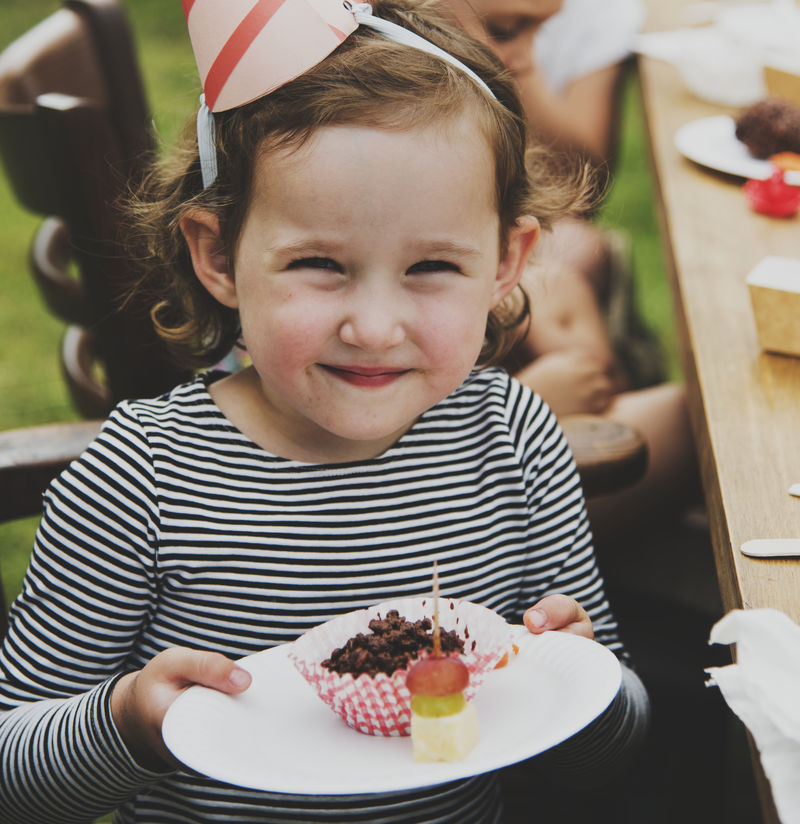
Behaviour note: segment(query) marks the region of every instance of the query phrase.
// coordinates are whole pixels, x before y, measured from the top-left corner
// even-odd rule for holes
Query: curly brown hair
[[[214,116],[218,174],[211,186],[203,188],[194,122],[188,124],[176,154],[156,164],[127,204],[129,248],[142,273],[133,290],[151,301],[153,321],[178,362],[191,367],[209,367],[230,351],[240,334],[238,312],[217,302],[196,278],[180,227],[182,219],[199,208],[215,214],[219,221],[221,236],[232,273],[236,246],[251,199],[253,169],[260,154],[277,148],[298,147],[322,126],[351,125],[403,130],[441,123],[470,111],[495,155],[495,196],[503,240],[520,215],[534,215],[546,229],[555,218],[585,209],[593,191],[587,166],[574,164],[567,174],[546,147],[529,147],[522,107],[511,78],[492,52],[441,17],[430,0],[394,0],[374,3],[374,13],[419,34],[444,49],[478,74],[497,98],[493,101],[466,73],[429,54],[393,42],[365,27],[358,28],[329,56],[301,76],[256,101]],[[528,298],[520,289],[490,314],[479,364],[497,363],[514,343],[519,327],[529,316]]]

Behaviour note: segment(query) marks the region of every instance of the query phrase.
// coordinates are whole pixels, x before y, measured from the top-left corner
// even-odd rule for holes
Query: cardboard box
[[[768,256],[758,263],[746,278],[755,320],[759,343],[763,350],[779,353],[800,356],[800,260],[791,258]]]
[[[795,64],[791,69],[786,66],[772,65],[764,65],[764,79],[767,91],[770,96],[782,98],[800,106],[800,68]]]

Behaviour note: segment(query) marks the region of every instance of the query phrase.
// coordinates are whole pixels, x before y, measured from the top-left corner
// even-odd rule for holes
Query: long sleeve
[[[90,821],[157,777],[136,765],[123,745],[110,717],[109,696],[118,675],[135,667],[130,660],[131,649],[155,596],[148,556],[153,519],[152,488],[147,454],[142,441],[121,434],[112,423],[82,458],[50,486],[23,591],[12,607],[10,630],[0,653],[0,819],[7,824],[56,821],[71,822]]]
[[[51,699],[25,704],[0,716],[0,759],[4,778],[0,785],[0,819],[6,824],[29,824],[58,821],[67,824],[93,821],[96,817],[113,809],[125,799],[161,776],[139,767],[132,759],[121,741],[110,717],[108,700],[115,678],[87,692],[67,699]]]
[[[650,708],[647,690],[630,666],[629,656],[619,638],[618,626],[604,591],[592,544],[592,537],[577,471],[566,441],[552,414],[544,407],[523,426],[517,443],[526,472],[531,515],[529,545],[539,551],[544,544],[555,563],[543,574],[536,563],[529,563],[523,583],[523,608],[547,594],[564,593],[577,599],[592,618],[596,641],[611,649],[621,660],[622,680],[619,692],[606,711],[586,728],[551,751],[542,762],[560,780],[584,787],[600,786],[614,780],[640,749],[649,725]]]
[[[528,553],[520,594],[520,607],[522,611],[546,595],[554,593],[566,594],[578,600],[592,619],[596,640],[609,648],[623,660],[628,658],[619,638],[618,626],[606,597],[602,578],[599,572],[579,476],[567,442],[552,412],[538,397],[521,387],[518,397],[514,395],[515,387],[512,383],[510,404],[511,429],[515,434],[515,447],[524,473],[529,515],[527,542]],[[548,557],[547,565],[541,562],[543,556]]]

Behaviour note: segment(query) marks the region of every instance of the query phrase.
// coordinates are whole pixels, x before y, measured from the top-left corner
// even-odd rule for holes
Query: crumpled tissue
[[[711,628],[709,643],[736,644],[736,663],[727,666],[708,668],[709,685],[717,685],[731,710],[739,717],[749,730],[759,751],[762,766],[769,781],[774,802],[782,824],[800,824],[800,627],[778,609],[732,610]]]

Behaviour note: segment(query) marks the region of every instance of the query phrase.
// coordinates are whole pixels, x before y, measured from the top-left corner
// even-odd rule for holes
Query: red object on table
[[[766,180],[749,179],[744,186],[744,192],[753,210],[766,215],[781,217],[788,217],[794,215],[800,207],[800,188],[786,183],[783,170],[777,168]]]

